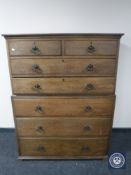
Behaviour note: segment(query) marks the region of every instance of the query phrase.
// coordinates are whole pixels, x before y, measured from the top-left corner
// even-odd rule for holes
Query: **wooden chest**
[[[38,34],[30,35],[3,35],[6,38],[9,61],[10,73],[13,93],[12,100],[17,137],[19,154],[19,158],[24,159],[74,159],[105,158],[107,155],[110,142],[115,100],[115,88],[119,43],[122,34]]]

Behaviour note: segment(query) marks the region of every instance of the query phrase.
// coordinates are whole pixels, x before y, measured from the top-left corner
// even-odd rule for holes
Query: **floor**
[[[127,175],[131,174],[131,130],[117,130],[113,130],[112,141],[110,152],[125,152],[126,154],[126,168],[124,169],[109,169],[108,166],[108,160],[36,160],[38,161],[32,160],[22,161],[17,159],[17,152],[16,145],[15,132],[12,128],[12,130],[7,130],[2,129],[4,130],[0,130],[0,175]]]

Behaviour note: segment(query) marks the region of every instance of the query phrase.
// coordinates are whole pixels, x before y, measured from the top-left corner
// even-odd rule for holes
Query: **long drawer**
[[[115,41],[107,40],[68,40],[64,42],[64,50],[65,48],[64,53],[66,55],[117,55],[118,42],[114,40]]]
[[[102,139],[96,138],[73,138],[50,138],[27,138],[21,137],[23,138],[19,138],[20,150],[20,155],[23,156],[66,156],[101,156],[106,154],[107,152],[107,146],[108,142],[107,138],[100,138]]]
[[[49,118],[33,118],[27,117],[29,118],[18,118],[16,119],[17,129],[18,136],[32,137],[37,136],[78,136],[76,137],[83,136],[108,136],[111,130],[112,119],[110,118],[94,118],[76,117],[77,118],[72,117],[68,118],[69,117],[65,117],[59,118],[61,117]]]
[[[90,78],[78,77],[68,78],[64,77],[66,78],[13,78],[12,81],[13,93],[16,94],[39,94],[78,94],[96,95],[107,94],[105,95],[112,94],[113,94],[115,89],[115,78],[108,77],[104,78],[94,77]]]
[[[19,40],[15,39],[17,40],[13,39],[15,40],[11,40],[8,42],[9,50],[9,55],[12,56],[28,56],[45,55],[61,55],[61,46],[62,48],[61,44],[61,41],[59,40],[33,40],[29,39],[31,40],[24,39],[26,40],[20,39]]]
[[[19,96],[12,98],[15,116],[63,116],[63,115],[68,116],[84,116],[107,115],[112,116],[114,109],[114,96],[100,96],[78,97],[80,96],[72,97],[59,97],[61,96],[53,97],[54,96],[50,97],[29,97],[23,96],[25,97]]]
[[[94,59],[93,58],[89,59],[81,59],[83,58],[75,59],[52,59],[47,58],[39,59],[40,58],[30,59],[24,58],[20,59],[20,56],[19,58],[11,59],[11,72],[13,77],[29,77],[52,76],[73,76],[71,75],[80,76],[114,76],[115,74],[116,59]]]

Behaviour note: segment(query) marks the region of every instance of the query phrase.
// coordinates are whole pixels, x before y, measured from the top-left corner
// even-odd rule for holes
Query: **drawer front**
[[[30,77],[37,76],[56,76],[63,75],[61,76],[73,75],[77,76],[81,75],[88,76],[110,76],[115,74],[115,65],[116,61],[113,59],[81,59],[83,58],[77,59],[38,59],[40,58],[32,59],[21,59],[17,58],[11,60],[11,71],[13,76],[23,77],[24,76]]]
[[[12,56],[25,56],[46,55],[61,55],[61,41],[57,40],[49,40],[51,41],[45,40],[10,40],[8,44],[9,46],[9,55]]]
[[[13,100],[14,111],[16,116],[53,116],[64,116],[62,115],[69,116],[77,116],[81,115],[85,116],[106,115],[104,116],[108,115],[110,116],[113,114],[114,108],[114,97],[112,96],[98,97],[100,96],[94,97],[86,97],[88,98],[80,97],[71,97],[73,98],[67,97],[51,97],[47,96],[49,97],[15,97],[11,100]]]
[[[89,94],[89,95],[112,94],[114,93],[115,83],[115,78],[105,77],[107,78],[93,78],[95,77],[89,78],[84,78],[80,77],[82,78],[14,78],[12,79],[13,91],[14,94]]]
[[[117,53],[118,44],[117,41],[113,40],[112,41],[100,40],[96,41],[98,40],[93,41],[81,40],[82,41],[75,40],[73,41],[69,40],[71,41],[65,41],[64,46],[65,46],[64,50],[65,48],[65,55],[116,55]]]
[[[56,118],[18,118],[16,119],[17,127],[17,132],[19,136],[27,136],[31,137],[36,136],[74,136],[105,136],[109,135],[111,129],[112,119],[110,118],[97,118],[99,119],[93,118],[78,117],[74,118],[72,117],[68,118],[64,117],[62,118],[58,117],[54,117]]]
[[[89,138],[90,139],[82,138],[69,138],[65,139],[45,138],[20,138],[19,140],[20,146],[20,150],[21,156],[94,156],[105,155],[107,152],[107,148],[108,140],[105,138],[101,139],[95,138],[97,139],[93,139]]]

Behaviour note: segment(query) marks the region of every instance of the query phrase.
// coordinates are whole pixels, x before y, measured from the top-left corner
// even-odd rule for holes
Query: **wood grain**
[[[71,40],[69,41],[65,41],[64,45],[65,47],[65,55],[116,55],[117,53],[117,45],[118,45],[117,41],[113,41],[109,40],[105,41],[101,40],[91,41],[93,40],[82,41],[84,40],[78,41]],[[90,52],[88,51],[88,47],[92,45],[95,49],[95,51],[94,52]]]
[[[31,59],[23,58],[21,59],[17,58],[11,60],[11,72],[13,77],[34,77],[59,76],[114,76],[115,74],[115,62],[117,62],[113,59],[95,59],[91,58],[85,59],[81,58],[75,59],[68,58],[70,59],[57,59],[45,58],[41,59],[39,58]],[[93,66],[93,70],[87,68],[91,65]],[[38,65],[37,66],[35,71],[33,67],[34,65]]]
[[[50,117],[57,116],[64,116],[62,115],[69,116],[77,116],[81,115],[86,116],[105,115],[113,115],[114,107],[114,97],[112,96],[106,97],[108,96],[98,97],[72,97],[51,97],[47,96],[49,97],[26,97],[28,98],[22,97],[13,97],[13,105],[16,117],[17,116],[43,116],[52,116]],[[38,109],[40,106],[41,110]]]
[[[59,118],[59,117],[52,118],[46,117],[48,118],[30,118],[32,117],[24,118],[17,118],[16,120],[18,131],[18,135],[23,137],[23,136],[27,137],[52,136],[56,137],[65,136],[73,136],[77,137],[84,136],[108,136],[108,133],[109,135],[111,129],[112,119],[108,117],[109,118],[87,118],[80,116],[80,117],[73,118],[75,117],[63,117]]]
[[[39,40],[10,40],[8,44],[9,46],[9,55],[14,56],[20,56],[24,55],[27,56],[44,55],[61,55],[61,41],[57,40],[56,41],[52,40],[53,41]],[[35,48],[33,47],[37,47],[39,51],[32,52],[32,48]]]
[[[62,94],[72,95],[74,94],[78,95],[78,94],[82,95],[87,94],[85,95],[90,95],[113,94],[115,89],[114,82],[115,84],[115,79],[113,78],[108,77],[104,78],[94,78],[96,77],[90,78],[91,77],[85,78],[80,77],[78,78],[74,78],[76,77],[70,78],[65,78],[67,77],[63,78],[14,78],[12,79],[13,91],[14,94],[32,94],[39,95],[55,94],[53,95],[57,94],[61,95]]]
[[[42,138],[36,137],[38,138],[23,138],[23,137],[19,139],[20,147],[20,155],[23,156],[23,155],[30,156],[80,156],[78,155],[85,156],[96,156],[105,155],[107,152],[107,146],[108,142],[107,138],[101,138],[103,139],[97,138],[66,138],[68,139],[64,138]]]
[[[111,138],[111,128],[113,120],[115,97],[115,90],[118,56],[120,39],[123,34],[84,34],[33,34],[3,35],[6,38],[11,81],[13,92],[12,100],[15,124],[18,144],[19,158],[24,159],[74,159],[105,158],[108,152],[109,145]]]

